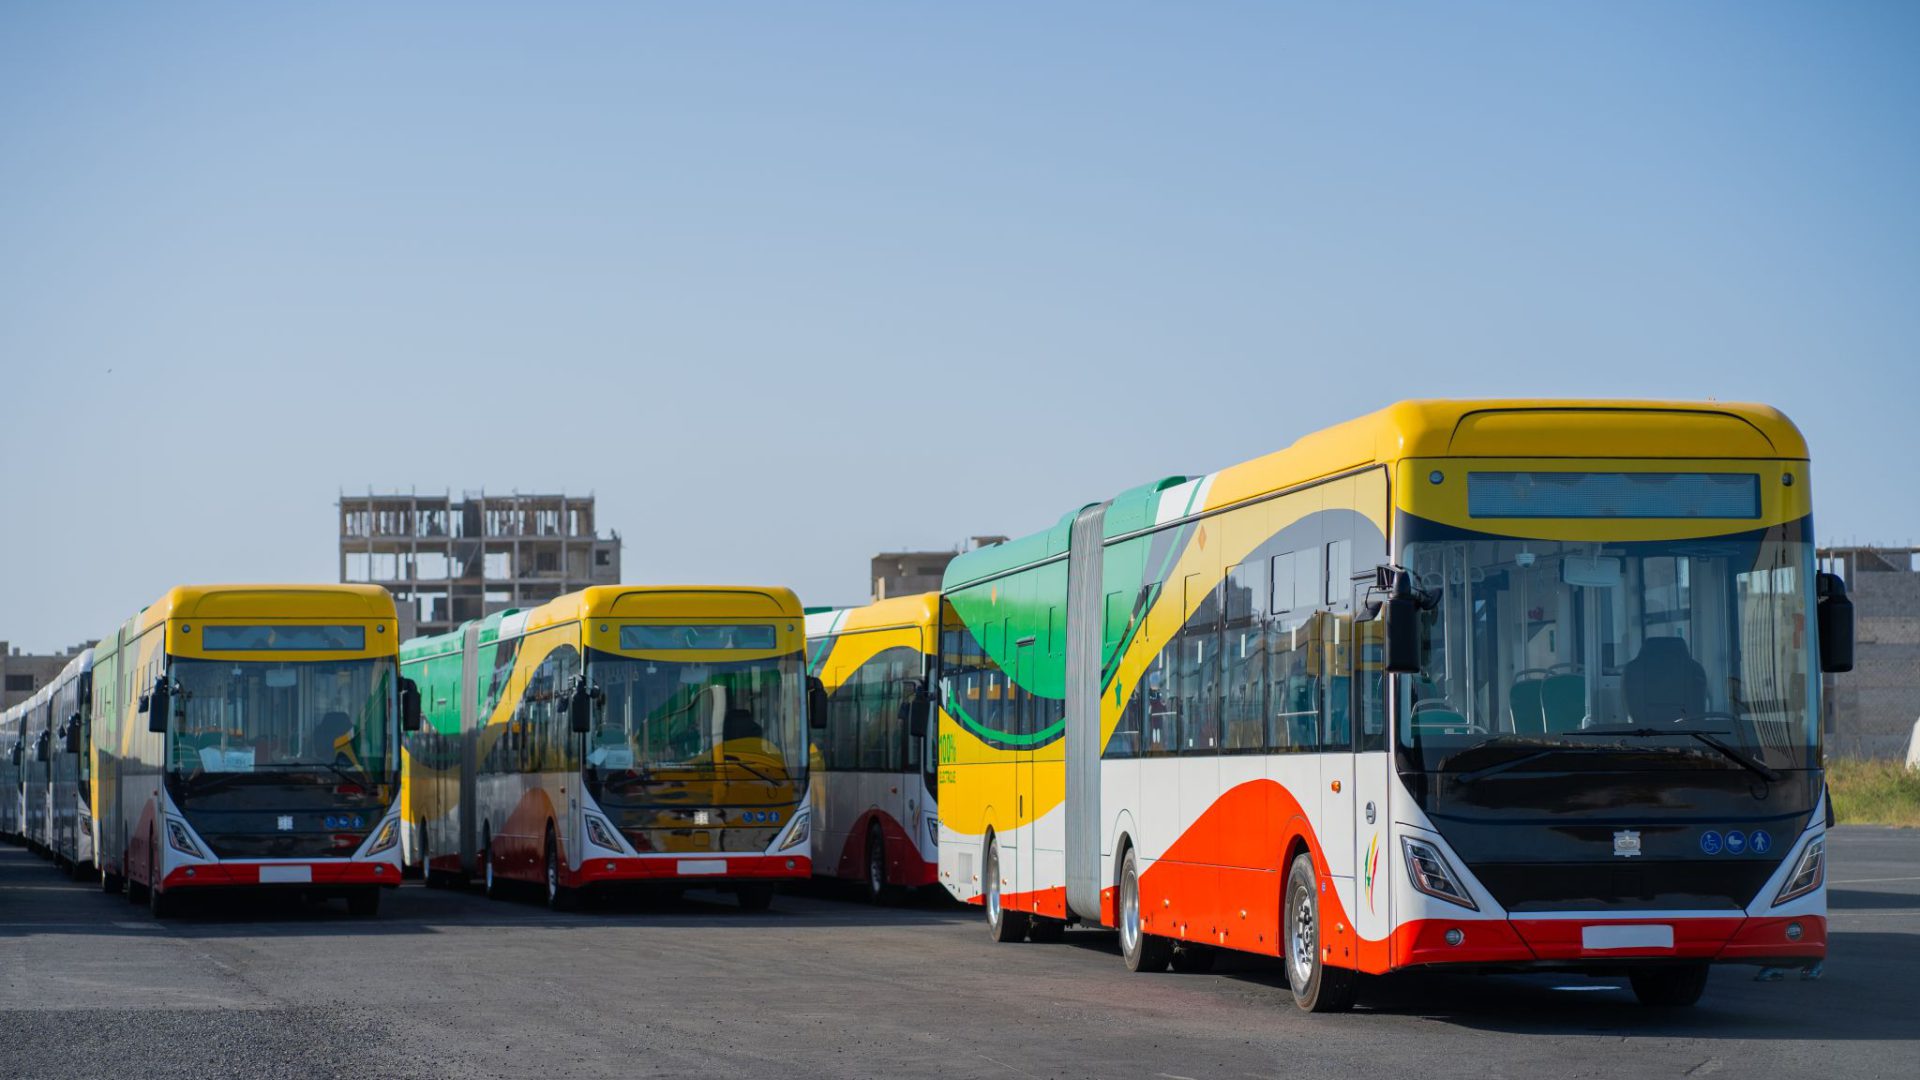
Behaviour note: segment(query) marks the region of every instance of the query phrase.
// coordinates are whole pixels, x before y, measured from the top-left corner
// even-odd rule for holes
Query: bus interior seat
[[[1508,699],[1513,728],[1517,734],[1544,734],[1546,730],[1543,699],[1544,678],[1539,676],[1523,676],[1512,685]]]
[[[1585,705],[1586,689],[1584,676],[1577,673],[1563,673],[1548,676],[1541,684],[1541,701],[1545,733],[1561,734],[1579,730],[1585,718]]]
[[[1699,716],[1706,711],[1706,678],[1703,666],[1692,657],[1685,640],[1676,636],[1646,638],[1638,655],[1622,669],[1622,689],[1629,715],[1638,724],[1652,724]]]

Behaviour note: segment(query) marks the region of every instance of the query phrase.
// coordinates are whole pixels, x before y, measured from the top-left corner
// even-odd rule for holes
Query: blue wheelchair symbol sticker
[[[1699,842],[1701,850],[1707,855],[1718,855],[1722,849],[1722,835],[1716,831],[1708,830],[1701,834]]]

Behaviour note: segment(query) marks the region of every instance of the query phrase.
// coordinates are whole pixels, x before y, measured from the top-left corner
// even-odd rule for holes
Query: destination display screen
[[[1760,516],[1759,477],[1753,474],[1533,472],[1471,472],[1468,478],[1468,513],[1473,518],[1756,519]]]
[[[341,625],[204,625],[201,631],[201,648],[205,651],[328,651],[361,650],[365,648],[366,630],[363,626]]]
[[[620,628],[620,647],[624,650],[647,651],[711,650],[768,650],[776,647],[777,637],[775,626],[767,624],[730,624],[726,625],[625,625]]]

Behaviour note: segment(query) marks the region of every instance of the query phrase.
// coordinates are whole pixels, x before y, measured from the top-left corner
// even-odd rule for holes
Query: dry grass
[[[1870,824],[1920,828],[1920,773],[1907,770],[1901,761],[1881,761],[1830,759],[1827,763],[1827,779],[1837,821],[1841,824]]]

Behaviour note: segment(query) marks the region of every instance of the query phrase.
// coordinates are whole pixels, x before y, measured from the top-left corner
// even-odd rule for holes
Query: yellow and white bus
[[[1627,976],[1644,1002],[1692,1003],[1715,962],[1817,971],[1826,952],[1820,674],[1851,667],[1852,614],[1839,579],[1815,571],[1807,445],[1779,411],[1759,405],[1527,400],[1405,402],[1300,439],[1289,448],[1200,477],[1170,477],[1067,514],[1050,531],[956,557],[946,572],[939,771],[940,879],[958,898],[982,905],[995,940],[1053,937],[1070,921],[1116,926],[1129,969],[1204,968],[1221,948],[1283,957],[1297,1002],[1313,1011],[1346,1008],[1358,974],[1427,966],[1485,970],[1545,966]]]
[[[382,587],[360,585],[206,585],[174,587],[94,647],[91,704],[92,814],[103,887],[149,903],[157,916],[173,912],[182,896],[216,889],[284,887],[316,895],[344,897],[354,915],[376,914],[383,890],[400,882],[397,757],[400,728],[418,720],[418,698],[398,679],[398,630],[392,598]]]
[[[929,715],[938,639],[939,595],[929,593],[882,600],[864,607],[810,612],[807,617],[809,673],[821,682],[827,698],[824,726],[815,730],[813,742],[812,847],[816,875],[864,882],[869,900],[878,902],[936,882],[938,824]]]
[[[731,889],[748,910],[765,910],[778,883],[810,874],[806,791],[808,778],[803,612],[792,592],[783,588],[597,585],[530,609],[499,612],[443,635],[414,639],[403,647],[402,669],[423,688],[425,723],[408,741],[405,771],[409,860],[435,885],[478,877],[495,897],[514,881],[537,885],[551,906],[570,907],[584,889],[622,884]]]

